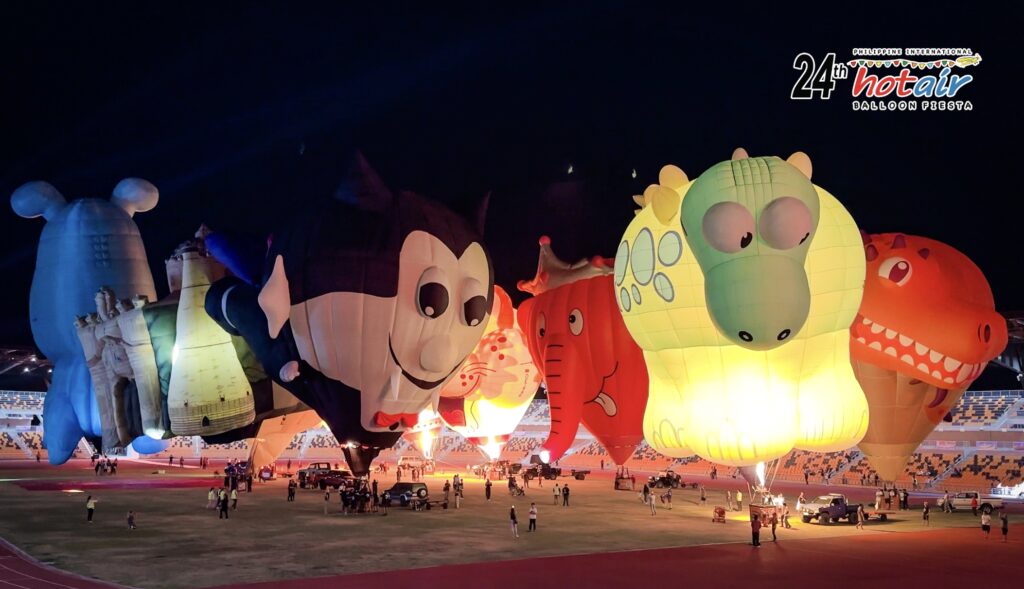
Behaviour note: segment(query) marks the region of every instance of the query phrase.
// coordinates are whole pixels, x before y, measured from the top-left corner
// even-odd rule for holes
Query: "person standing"
[[[390,490],[385,490],[382,495],[381,504],[383,513],[381,514],[384,516],[388,515],[388,510],[390,506],[391,500]]]
[[[927,499],[924,503],[922,511],[922,519],[925,526],[930,526],[930,508]]]
[[[182,456],[180,457],[179,458],[179,467],[182,468],[184,467],[184,457]]]
[[[752,546],[757,547],[760,545],[759,540],[759,536],[762,525],[759,519],[759,515],[754,514],[751,520],[752,540]]]
[[[537,527],[537,519],[538,511],[537,507],[535,503],[531,502],[531,507],[529,511],[529,524],[528,531],[531,532],[536,531]]]
[[[236,511],[237,507],[238,497],[237,488],[232,489],[230,497],[232,502],[231,509]]]
[[[553,489],[553,505],[558,505],[559,500],[561,493],[560,487],[557,482]]]
[[[172,453],[170,456],[169,454],[169,459],[168,464],[169,466],[173,466],[174,458]]]
[[[222,488],[219,495],[219,519],[229,519],[229,514],[228,510],[229,506],[228,499],[228,495],[226,490]]]
[[[87,520],[88,523],[92,523],[97,500],[93,498],[93,496],[89,495],[86,500]]]
[[[737,490],[735,497],[738,511],[742,511],[742,507],[743,495],[741,490]]]
[[[290,474],[291,470],[291,459],[288,459],[286,465],[286,469]]]
[[[127,515],[127,522],[129,530],[133,530],[137,529],[135,521],[136,521],[134,511],[130,510]]]
[[[700,484],[700,502],[702,509],[706,504],[706,490],[703,484]]]
[[[1007,542],[1008,530],[1008,513],[1004,510],[1000,512],[999,518],[1001,523],[1001,528],[1002,540],[1004,543]]]
[[[976,495],[972,498],[971,502],[971,506],[972,512],[975,517],[977,517],[978,513],[978,500]]]
[[[294,502],[295,498],[297,483],[293,480],[289,480],[288,484],[288,488],[287,501],[290,502]]]
[[[443,487],[444,498],[444,502],[447,503],[449,502],[449,498],[451,487],[450,483],[447,479]]]
[[[770,527],[772,535],[772,541],[777,542],[776,530],[778,522],[778,517],[777,512],[773,512],[770,524],[772,525]]]
[[[945,491],[943,497],[943,511],[947,513],[952,513],[952,507],[948,491]]]
[[[217,497],[217,493],[214,487],[211,487],[208,492],[208,500],[207,504],[206,509],[215,509],[216,505]]]
[[[324,491],[324,497],[323,495],[324,503],[324,515],[328,515],[329,513],[330,491],[330,487],[326,487]]]
[[[987,540],[990,534],[991,522],[991,516],[988,511],[983,511],[981,518],[981,528],[983,532],[985,539]]]
[[[789,522],[790,511],[788,507],[788,504],[784,502],[782,506],[783,511],[782,520],[782,525],[784,529],[791,529],[791,526]]]
[[[856,528],[863,530],[865,515],[863,507],[863,504],[859,504],[857,508],[856,517],[857,521]]]
[[[732,491],[727,489],[726,496],[727,508],[730,512],[734,509]]]
[[[512,533],[514,538],[518,538],[518,524],[515,506],[513,505],[510,511],[510,524]]]
[[[649,485],[645,483],[642,489],[641,495],[642,503],[645,504],[649,503],[649,499],[651,492]]]
[[[647,503],[649,504],[651,515],[654,516],[656,515],[656,493],[651,492],[648,497]]]
[[[667,503],[668,510],[672,510],[672,498],[673,494],[670,486],[662,496],[663,501]]]
[[[563,507],[569,507],[570,490],[567,483],[563,485],[562,489]]]
[[[492,483],[489,477],[485,483],[485,497],[488,502],[491,500]]]

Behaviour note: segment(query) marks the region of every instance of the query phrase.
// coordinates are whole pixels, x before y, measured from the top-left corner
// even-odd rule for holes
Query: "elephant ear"
[[[42,216],[48,221],[52,220],[66,204],[65,199],[55,187],[45,181],[33,181],[22,185],[11,194],[11,205],[15,213],[24,218],[33,218]]]
[[[138,212],[146,212],[155,208],[159,199],[159,192],[153,184],[143,179],[137,178],[127,178],[120,181],[114,188],[111,201],[124,210],[131,216]]]

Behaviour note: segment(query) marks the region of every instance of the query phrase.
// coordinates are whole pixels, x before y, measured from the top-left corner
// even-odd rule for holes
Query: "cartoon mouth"
[[[606,375],[602,380],[602,384],[600,388],[600,392],[592,399],[587,402],[593,402],[600,406],[609,417],[614,417],[617,413],[617,406],[614,399],[609,394],[604,391],[605,382],[614,375],[618,367],[618,363],[616,362],[615,366],[610,374]]]
[[[389,350],[392,358],[395,363],[400,369],[403,376],[410,382],[419,388],[426,390],[434,389],[444,383],[455,371],[461,365],[461,361],[445,376],[435,381],[429,381],[418,378],[406,371],[397,358],[393,349],[391,339],[389,334]]]
[[[948,394],[948,389],[940,388],[936,389],[935,396],[934,400],[926,408],[934,408],[940,405],[946,398]]]
[[[862,315],[858,315],[854,323],[853,330],[857,342],[873,350],[899,359],[906,364],[929,376],[946,384],[959,385],[977,378],[987,363],[966,363],[937,351],[895,330],[884,326]]]

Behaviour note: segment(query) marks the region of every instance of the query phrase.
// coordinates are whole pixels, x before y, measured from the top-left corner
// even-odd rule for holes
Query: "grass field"
[[[610,473],[601,473],[583,481],[567,479],[572,490],[570,508],[552,505],[551,482],[530,489],[527,497],[510,498],[503,483],[494,484],[492,502],[485,502],[482,480],[468,478],[463,508],[418,512],[393,507],[389,515],[341,515],[337,495],[332,495],[331,515],[324,516],[321,492],[300,490],[296,502],[288,503],[283,479],[256,486],[252,494],[240,493],[239,507],[227,521],[218,520],[216,511],[205,509],[207,487],[106,489],[92,492],[99,500],[94,524],[85,523],[85,494],[63,491],[29,491],[16,484],[31,479],[61,479],[68,484],[97,481],[86,460],[59,467],[0,464],[0,500],[4,505],[0,534],[40,560],[83,575],[147,589],[171,589],[487,561],[704,544],[750,542],[746,516],[732,511],[726,524],[711,523],[711,506],[724,504],[724,488],[740,489],[741,480],[708,481],[708,505],[700,507],[696,490],[675,490],[672,511],[659,506],[656,517],[630,492],[613,490]],[[829,525],[805,524],[793,516],[791,530],[778,529],[780,540],[922,530],[919,509],[883,522],[870,522],[863,532],[847,524]],[[210,472],[174,469],[165,474],[150,474],[159,467],[123,462],[122,473],[98,479],[105,483],[167,483],[198,478],[220,485]],[[978,523],[969,513],[945,514],[932,512],[932,527],[973,526]],[[539,532],[526,533],[530,500],[539,504]],[[824,489],[800,486],[781,489],[791,502],[805,488],[809,499]],[[510,533],[508,511],[514,503],[520,516],[519,540]],[[437,474],[426,480],[435,498],[448,475]],[[136,510],[138,529],[130,532],[125,524],[128,509]],[[856,490],[865,501],[870,490]],[[381,489],[393,482],[390,474]]]

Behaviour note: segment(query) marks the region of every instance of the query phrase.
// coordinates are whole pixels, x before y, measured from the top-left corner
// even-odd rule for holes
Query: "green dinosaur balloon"
[[[808,250],[819,221],[819,198],[810,180],[811,164],[807,155],[798,152],[785,161],[776,157],[748,157],[745,151],[738,149],[731,160],[716,164],[694,181],[681,207],[682,224],[688,245],[692,250],[705,277],[705,294],[711,318],[724,337],[737,345],[754,350],[768,350],[782,345],[801,330],[808,316],[811,297],[804,265]]]

